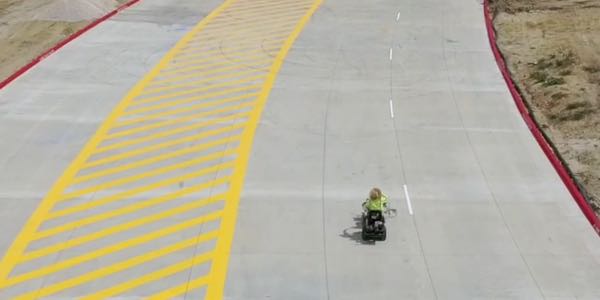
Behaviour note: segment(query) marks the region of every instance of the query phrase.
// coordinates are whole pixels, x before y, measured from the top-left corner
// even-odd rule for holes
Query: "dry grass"
[[[495,26],[498,33],[498,43],[507,60],[510,70],[525,99],[532,106],[534,115],[545,132],[557,146],[559,151],[590,196],[590,200],[600,216],[600,199],[593,195],[600,195],[600,17],[600,0],[549,0],[545,1],[523,0],[493,0],[492,4],[495,14]]]
[[[577,9],[600,8],[600,2],[596,0],[542,0],[544,1],[536,0],[490,0],[491,8],[495,14],[504,13],[513,14],[536,11],[563,11],[566,9]]]
[[[15,24],[5,25],[0,30],[10,32],[10,36],[3,36],[0,40],[0,70],[0,80],[4,79],[24,65],[25,65],[56,43],[65,38],[77,30],[84,27],[87,22],[77,22],[73,23],[67,22],[45,21],[30,21]]]
[[[76,22],[31,20],[32,10],[45,4],[49,0],[24,1],[26,0],[0,0],[0,50],[0,81],[7,77],[57,43],[82,28],[94,20],[77,21]],[[127,0],[118,0],[115,4],[127,2]]]

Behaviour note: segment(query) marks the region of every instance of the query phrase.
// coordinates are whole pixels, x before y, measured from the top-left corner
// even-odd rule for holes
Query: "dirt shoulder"
[[[30,1],[22,0],[2,0],[0,4],[0,77],[1,81],[57,43],[77,31],[81,29],[94,20],[128,0],[45,0]]]
[[[491,5],[495,15],[494,23],[497,33],[498,44],[507,61],[510,70],[525,99],[531,106],[536,119],[558,149],[579,182],[584,188],[592,206],[600,217],[600,17],[600,0],[550,0],[546,1],[526,0],[492,0]]]

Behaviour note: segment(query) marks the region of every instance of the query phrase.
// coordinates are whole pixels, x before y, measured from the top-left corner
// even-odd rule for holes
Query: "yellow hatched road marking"
[[[168,141],[163,143],[155,144],[151,146],[138,149],[119,154],[114,155],[101,159],[91,161],[82,166],[82,169],[91,168],[97,166],[115,162],[116,161],[145,154],[154,151],[173,146],[176,146],[184,143],[197,141],[209,137],[229,132],[231,132],[244,127],[245,123],[238,124],[204,132],[194,135]]]
[[[206,143],[202,143],[194,146],[181,149],[176,151],[168,152],[164,154],[133,162],[111,168],[105,169],[83,176],[77,177],[74,179],[74,183],[82,182],[110,175],[145,166],[169,159],[200,151],[206,150],[215,147],[229,144],[229,143],[240,140],[240,136],[233,136]]]
[[[265,77],[262,74],[233,81],[228,81],[217,84],[213,84],[205,86],[198,88],[181,91],[168,94],[164,94],[157,96],[145,98],[138,99],[131,104],[136,105],[155,102],[166,99],[170,99],[181,96],[192,94],[196,94],[199,92],[204,92],[220,88],[234,86],[239,86],[239,84],[251,82]]]
[[[2,288],[14,285],[60,271],[107,255],[113,253],[144,244],[157,239],[163,237],[182,231],[207,222],[219,219],[222,215],[221,211],[202,216],[165,228],[160,229],[137,237],[132,239],[104,247],[82,255],[67,259],[39,269],[10,278],[3,282]],[[214,235],[217,236],[218,232],[214,231],[206,234],[210,236]]]
[[[293,29],[294,23],[289,20],[300,15],[300,13],[298,14],[287,15],[283,18],[279,17],[273,17],[267,20],[264,20],[259,23],[248,22],[248,18],[238,18],[228,17],[228,19],[236,19],[230,22],[224,21],[227,19],[222,19],[214,25],[207,28],[205,34],[199,35],[191,39],[190,42],[195,42],[204,39],[217,39],[228,40],[230,36],[229,34],[238,34],[242,32],[254,32],[266,30],[273,28],[282,28],[281,24],[288,24]],[[270,37],[269,35],[265,35],[265,37]],[[276,24],[280,26],[273,26]],[[263,31],[267,33],[269,31]]]
[[[151,89],[148,89],[140,95],[146,95],[164,91],[183,88],[193,86],[204,83],[209,82],[225,79],[235,78],[244,76],[249,75],[256,75],[263,72],[256,70],[252,69],[252,70],[241,71],[241,72],[228,73],[218,76],[214,76],[212,77],[194,81],[188,81],[184,83],[180,84],[171,84],[163,87],[159,87]]]
[[[244,51],[233,57],[236,60],[229,60],[225,54],[230,54],[228,53],[223,53],[221,48],[215,50],[216,54],[210,55],[210,59],[186,59],[185,64],[180,62],[178,63],[173,63],[160,74],[163,76],[175,72],[181,72],[193,70],[199,70],[234,64],[243,67],[261,59],[264,59],[266,55],[262,48],[258,51]],[[248,45],[253,47],[250,49],[256,49],[257,43],[262,46],[268,46],[281,45],[284,41],[285,37],[279,37],[275,40],[270,40],[266,41],[262,40],[258,40],[254,43],[248,43]],[[197,51],[202,48],[189,49],[192,50]],[[214,57],[217,53],[218,57]]]
[[[228,60],[226,56],[222,56],[215,58],[213,55],[207,64],[207,60],[189,60],[184,64],[170,64],[168,69],[167,67],[162,73],[161,71],[161,76],[168,75],[172,73],[180,73],[190,71],[213,69],[217,67],[233,65],[237,65],[243,68],[248,65],[257,61],[259,62],[269,58],[262,52],[254,52],[254,54],[250,53],[247,55],[240,55],[234,58],[237,60]],[[280,41],[276,41],[281,44],[284,41]]]
[[[181,133],[187,132],[218,124],[230,122],[238,120],[248,116],[250,112],[243,112],[223,117],[215,118],[208,121],[201,122],[199,123],[177,128],[172,130],[160,132],[152,136],[148,136],[134,139],[130,139],[103,147],[94,152],[95,154],[117,149],[136,145],[158,139],[175,135]]]
[[[202,263],[209,261],[209,259],[213,257],[213,253],[208,252],[185,260],[162,269],[131,280],[82,298],[82,300],[105,299],[108,297],[114,296],[132,289],[180,272]]]
[[[269,19],[260,24],[254,29],[269,28],[276,28],[282,26],[288,25],[293,28],[294,22],[289,21],[302,15],[305,8],[301,6],[297,6],[295,11],[292,7],[288,10],[271,10],[270,12],[278,14],[277,16]],[[221,21],[220,24],[221,28],[227,28],[238,27],[238,30],[247,30],[245,25],[248,18],[253,18],[262,14],[259,12],[254,13],[249,13],[234,20],[228,22],[226,21]],[[224,18],[220,20],[226,20]]]
[[[124,199],[133,197],[139,194],[178,183],[187,180],[189,180],[213,173],[219,171],[225,170],[234,167],[234,162],[230,161],[225,163],[185,174],[183,175],[174,177],[147,185],[125,191],[111,196],[90,201],[82,204],[76,205],[60,210],[51,212],[46,216],[46,220],[50,220],[66,216],[72,214],[115,202]],[[38,234],[32,236],[33,240]]]
[[[221,108],[184,116],[148,125],[136,127],[131,129],[124,130],[114,133],[110,134],[104,137],[108,140],[116,138],[123,137],[155,129],[162,128],[167,126],[174,125],[182,123],[186,123],[190,121],[202,119],[210,116],[223,114],[224,113],[229,113],[236,112],[244,108],[251,107],[255,105],[254,101],[250,102],[243,102],[239,104],[231,105]]]
[[[143,122],[154,119],[159,119],[168,116],[197,110],[228,103],[242,100],[255,99],[257,93],[250,94],[244,94],[239,96],[221,99],[220,100],[201,102],[203,103],[198,104],[177,109],[172,109],[159,113],[152,114],[148,115],[144,115],[143,117],[129,119],[116,124],[112,128],[117,128]]]
[[[198,40],[197,43],[188,45],[188,47],[182,50],[182,56],[176,61],[180,62],[183,60],[210,56],[215,60],[225,57],[237,58],[234,53],[241,53],[259,50],[265,54],[270,54],[271,51],[276,51],[280,49],[285,40],[285,37],[275,36],[271,37],[268,39],[261,39],[254,37],[256,39],[246,39],[246,37],[241,30],[238,34],[231,36],[229,40],[223,40],[219,45],[207,45],[205,40]],[[286,28],[286,25],[278,25],[278,27]],[[249,32],[248,34],[248,38],[253,38]],[[264,72],[268,72],[267,68]]]
[[[191,291],[200,287],[206,285],[210,282],[210,276],[203,276],[205,277],[200,277],[193,279],[186,283],[179,285],[156,294],[151,296],[146,299],[149,300],[159,300],[170,299],[179,296],[187,291]]]
[[[253,43],[245,47],[237,47],[233,49],[229,48],[222,48],[222,45],[216,46],[216,49],[206,50],[195,48],[194,51],[187,51],[193,53],[188,55],[181,54],[178,59],[173,61],[172,64],[184,64],[188,60],[195,60],[201,57],[204,61],[208,61],[220,59],[235,59],[238,55],[254,53],[262,53],[266,56],[273,57],[272,53],[280,49],[282,45],[277,45],[266,47],[261,42],[261,47],[257,48],[257,44]],[[267,70],[261,70],[266,73],[267,73]]]
[[[167,194],[162,196],[139,202],[126,206],[117,209],[111,210],[75,221],[38,232],[34,238],[35,240],[40,239],[78,228],[98,222],[130,213],[149,207],[169,202],[198,191],[204,190],[227,183],[230,179],[229,175],[219,178],[188,187],[171,194]]]
[[[136,84],[111,113],[54,185],[17,236],[0,263],[0,291],[6,291],[15,299],[30,299],[43,298],[95,281],[103,282],[88,289],[86,299],[100,299],[123,294],[184,271],[192,274],[195,267],[204,263],[210,264],[209,273],[173,285],[154,295],[150,299],[167,299],[206,286],[206,299],[222,299],[228,260],[241,192],[254,133],[276,76],[292,44],[320,4],[322,0],[226,0],[221,5],[184,36],[142,80]],[[134,277],[110,281],[114,273],[132,276],[124,271],[156,262],[157,266],[169,255],[198,245],[203,242],[209,248],[180,261]],[[181,234],[209,226],[213,231],[189,239],[158,243],[153,241]],[[118,261],[90,271],[90,264],[103,256]],[[118,252],[136,251],[123,260],[116,260]],[[145,225],[164,226],[149,232],[143,230]],[[41,280],[46,283],[37,289],[31,280]],[[15,268],[22,265],[27,272],[14,272]],[[49,256],[67,250],[70,255]],[[63,276],[69,274],[79,274],[74,277]]]
[[[283,43],[288,35],[287,32],[291,26],[282,26],[272,31],[261,33],[256,33],[246,31],[244,32],[240,31],[235,34],[229,35],[227,42],[235,42],[236,48],[234,49],[238,54],[233,57],[239,59],[245,57],[240,54],[252,53],[249,51],[243,51],[244,47],[251,46],[255,47],[257,43],[261,44],[264,48],[266,42],[276,41]],[[206,37],[201,40],[191,41],[187,46],[186,50],[191,48],[200,49],[204,49],[200,46],[214,47],[210,49],[222,51],[224,41],[217,45],[207,45]],[[182,56],[178,60],[171,62],[170,66],[180,64]],[[203,51],[201,54],[205,55],[218,54],[213,52]],[[190,63],[194,63],[197,61],[190,60]],[[189,59],[187,56],[182,58]],[[264,37],[266,33],[268,37]],[[231,52],[226,53],[231,55]],[[248,31],[248,28],[244,29]]]
[[[227,47],[222,43],[226,42],[221,40],[220,44],[214,45],[206,45],[207,41],[203,40],[199,40],[197,44],[193,44],[188,48],[184,49],[178,57],[178,58],[169,64],[169,66],[173,64],[182,64],[189,60],[194,60],[198,58],[206,58],[207,61],[225,58],[233,58],[243,53],[263,53],[266,55],[270,56],[271,52],[275,52],[281,48],[281,43],[274,43],[271,46],[271,40],[260,40],[249,42],[240,42],[234,47]],[[244,35],[240,35],[241,40]]]
[[[257,26],[252,27],[246,26],[247,22],[247,18],[241,18],[234,21],[228,22],[221,22],[221,28],[230,28],[237,27],[236,32],[242,31],[244,32],[248,32],[248,30],[259,30],[267,28],[276,28],[288,26],[293,29],[294,24],[293,22],[289,22],[289,20],[297,17],[302,14],[293,12],[289,14],[282,14],[282,16],[274,17],[268,20],[264,20],[262,23]],[[218,27],[216,27],[213,30],[217,31]]]
[[[267,20],[282,20],[289,23],[296,23],[294,18],[288,18],[292,15],[296,17],[302,16],[310,6],[310,4],[299,0],[298,4],[288,4],[294,2],[289,0],[287,5],[275,6],[269,3],[264,6],[260,6],[253,3],[245,7],[243,6],[239,6],[235,9],[228,10],[228,13],[232,13],[234,15],[227,15],[223,14],[215,19],[220,26],[225,26],[229,27],[233,24],[239,24],[243,26],[244,22],[230,22],[230,20],[239,21],[237,20],[246,21],[248,19],[267,14],[272,14],[276,16]],[[293,14],[281,14],[290,12],[294,10]],[[259,25],[265,24],[263,22]]]
[[[187,67],[170,68],[162,71],[159,76],[164,77],[173,75],[182,74],[192,73],[196,75],[201,75],[212,74],[224,71],[225,70],[230,70],[234,71],[239,70],[245,70],[250,65],[256,65],[267,64],[272,61],[263,55],[261,56],[257,56],[254,58],[243,61],[238,64],[233,64],[228,61],[223,61],[212,64],[204,64],[194,65]],[[217,68],[217,67],[227,66],[222,68]]]
[[[241,26],[232,31],[230,27],[224,27],[217,29],[209,30],[212,35],[202,35],[190,41],[183,50],[183,52],[189,52],[188,49],[194,46],[203,45],[210,47],[222,47],[224,42],[237,42],[240,49],[245,46],[268,40],[279,39],[283,31],[294,27],[294,23],[284,23],[279,26],[272,26],[272,24],[264,23],[259,25],[253,24],[254,25]],[[207,42],[214,39],[218,39],[220,40],[219,44],[208,44]],[[228,35],[224,39],[223,35],[224,33]],[[256,32],[259,28],[261,32]],[[282,41],[284,43],[285,36]]]
[[[183,213],[192,209],[199,208],[219,201],[223,201],[226,194],[222,194],[205,199],[197,200],[175,208],[166,211],[130,221],[130,222],[122,224],[72,239],[67,242],[59,243],[40,249],[24,253],[20,260],[21,262],[30,260],[41,257],[60,251],[74,247],[108,236],[138,227],[150,223],[154,222]]]
[[[207,71],[198,72],[184,73],[186,75],[178,75],[180,73],[165,74],[168,75],[176,75],[172,77],[168,77],[158,80],[154,80],[152,84],[160,84],[171,83],[176,82],[182,79],[191,78],[198,78],[196,77],[204,78],[209,75],[219,74],[225,71],[242,71],[250,69],[263,69],[259,66],[259,63],[266,64],[272,61],[270,58],[265,58],[252,64],[242,65],[234,65],[226,67],[215,69],[211,69]],[[145,102],[136,101],[133,105]],[[162,74],[159,75],[162,76]]]
[[[80,189],[74,192],[62,194],[64,195],[56,200],[60,202],[83,196],[101,190],[106,190],[131,183],[137,182],[143,179],[186,168],[212,161],[217,161],[227,156],[237,153],[237,150],[233,149],[229,149],[222,152],[211,153],[207,155],[159,168],[148,171],[138,174],[114,180],[107,181],[97,185]],[[220,165],[216,165],[217,168]]]
[[[133,110],[130,110],[124,113],[123,117],[127,117],[133,115],[137,115],[143,113],[162,109],[166,108],[170,108],[173,106],[195,102],[202,100],[217,98],[222,96],[234,94],[242,92],[247,92],[243,95],[248,95],[257,93],[259,87],[260,87],[259,83],[254,85],[244,86],[202,95],[165,102],[156,105],[148,106]],[[120,124],[127,121],[123,121],[116,124]]]
[[[37,291],[30,292],[16,297],[15,299],[34,299],[51,295],[66,289],[72,287],[107,276],[114,273],[134,267],[141,264],[158,258],[196,245],[201,242],[210,240],[215,238],[215,234],[201,234],[195,237],[175,243],[154,251],[148,252],[106,267],[101,268],[91,272],[57,283],[46,286]]]

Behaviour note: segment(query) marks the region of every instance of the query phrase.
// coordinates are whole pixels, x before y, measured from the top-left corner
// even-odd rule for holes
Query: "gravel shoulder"
[[[544,131],[554,143],[579,182],[584,188],[592,206],[600,216],[600,17],[600,1],[562,0],[537,1],[531,0],[493,0],[491,5],[495,15],[494,24],[497,32],[498,44],[507,61],[510,70],[525,99],[531,106],[535,117]]]
[[[41,0],[35,1],[13,0],[0,1],[0,50],[0,81],[6,78],[49,48],[70,35],[84,27],[95,19],[102,16],[128,0]]]

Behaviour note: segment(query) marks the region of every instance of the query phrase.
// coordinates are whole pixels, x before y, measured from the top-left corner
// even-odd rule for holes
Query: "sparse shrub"
[[[535,67],[539,70],[544,70],[552,66],[552,64],[551,59],[553,58],[548,59],[542,58],[543,59],[539,59],[535,64]]]
[[[549,114],[548,117],[550,121],[555,122],[578,121],[584,119],[588,115],[594,113],[595,111],[592,107],[591,103],[584,101],[578,101],[569,103],[561,110],[554,113]]]
[[[581,101],[577,102],[569,103],[566,107],[567,110],[573,110],[579,108],[585,108],[589,107],[590,104],[588,102]]]
[[[562,76],[567,76],[572,74],[572,71],[570,70],[564,70],[559,73]]]
[[[574,113],[564,116],[563,119],[565,121],[577,121],[582,119],[589,113],[583,110],[578,110],[580,111],[575,111]]]
[[[571,66],[575,63],[575,57],[574,52],[570,51],[566,53],[567,54],[562,53],[559,58],[555,60],[554,65],[559,68],[563,68]]]
[[[540,71],[534,71],[530,76],[530,78],[536,81],[536,83],[538,83],[545,82],[546,80],[549,76],[546,72]]]
[[[537,27],[538,25],[538,23],[530,22],[532,21],[527,21],[525,25],[529,28],[533,29]]]
[[[600,66],[587,66],[583,67],[584,70],[589,73],[593,73],[592,74],[600,72]]]
[[[559,100],[564,98],[568,95],[567,94],[560,92],[554,94],[550,97],[554,100]]]
[[[563,78],[549,77],[543,82],[543,85],[547,87],[549,86],[560,85],[565,83],[565,81]]]

